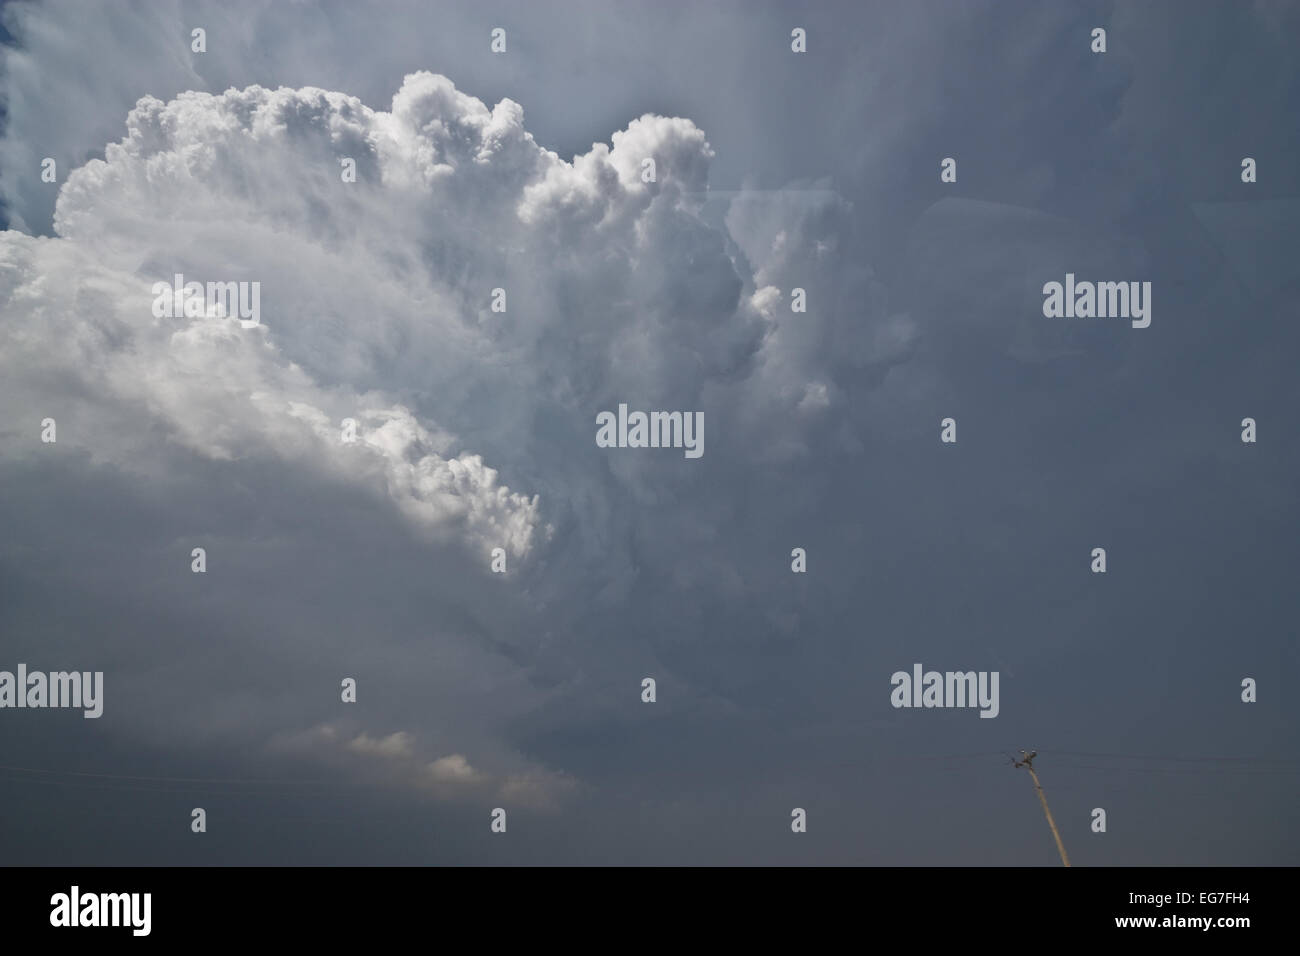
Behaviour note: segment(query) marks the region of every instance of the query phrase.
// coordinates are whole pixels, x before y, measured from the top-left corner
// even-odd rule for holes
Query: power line
[[[1159,760],[1177,762],[1246,762],[1291,764],[1300,762],[1292,759],[1243,756],[1201,756],[1193,757],[1148,755],[1044,750],[1043,753],[1048,753],[1054,756],[1074,756],[1142,760]]]
[[[326,780],[299,780],[259,778],[212,778],[149,776],[86,772],[0,765],[0,771],[113,780],[211,785],[272,786],[363,786],[380,785],[362,781]]]
[[[1082,769],[1096,770],[1104,772],[1169,774],[1256,777],[1284,777],[1300,774],[1300,768],[1292,769],[1255,769],[1228,767],[1195,769],[1174,767],[1138,767],[1104,766],[1074,763],[1061,765],[1061,770]]]

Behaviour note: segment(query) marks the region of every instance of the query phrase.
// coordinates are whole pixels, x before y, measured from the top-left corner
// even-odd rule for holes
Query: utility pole
[[[1064,867],[1070,867],[1069,859],[1049,808],[1042,788],[1032,765],[1032,760],[1036,755],[1036,751],[1028,753],[1021,749],[1024,758],[1019,761],[1013,760],[1013,765],[1017,768],[1024,767],[1028,770],[1039,798],[1042,803],[1045,814],[1058,848]]]

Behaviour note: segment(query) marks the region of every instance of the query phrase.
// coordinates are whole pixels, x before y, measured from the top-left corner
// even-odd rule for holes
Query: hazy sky
[[[1057,853],[1029,780],[1004,754],[1037,747],[1037,768],[1075,865],[1300,863],[1297,686],[1297,295],[1300,291],[1300,4],[1285,2],[486,3],[63,3],[3,4],[0,288],[0,669],[103,671],[103,717],[66,709],[0,709],[0,838],[10,864],[514,863],[1058,865]],[[704,413],[704,451],[596,447],[596,414],[628,407]],[[1149,328],[1118,318],[1045,318],[1042,287],[1071,273],[1081,281],[1150,282]],[[925,670],[999,672],[999,711],[891,706],[891,674]],[[153,284],[186,280],[260,283],[260,326],[219,315],[156,317]],[[508,811],[507,833],[489,831],[494,807]],[[207,833],[191,833],[192,808],[207,810]],[[791,832],[791,809],[807,810],[807,833]]]

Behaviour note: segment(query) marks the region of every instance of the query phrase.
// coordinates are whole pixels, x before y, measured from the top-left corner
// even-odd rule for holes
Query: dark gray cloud
[[[998,753],[1033,746],[1071,857],[1079,864],[1294,864],[1297,753],[1288,690],[1296,677],[1294,355],[1296,149],[1295,5],[715,4],[683,15],[652,5],[394,5],[384,17],[343,4],[8,5],[0,197],[17,232],[0,234],[4,422],[0,448],[0,665],[104,670],[106,715],[4,710],[0,731],[10,768],[0,771],[14,862],[445,862],[1054,864],[1055,851],[1028,784]],[[704,457],[596,448],[593,416],[618,404],[705,411]],[[172,274],[263,281],[263,329],[242,330],[226,318],[153,319],[149,285]],[[1000,714],[891,708],[889,676],[914,664],[1001,672]],[[1041,286],[1065,275],[1153,283],[1152,324],[1043,318]],[[337,421],[358,417],[363,448],[339,446]],[[505,579],[486,568],[492,542],[510,543]],[[357,155],[359,183],[338,183],[338,156]],[[491,807],[510,808],[508,837],[487,832]],[[189,807],[209,809],[210,833],[188,833]],[[508,28],[508,54],[487,52],[491,27]],[[40,182],[40,157],[59,159],[59,184]],[[359,679],[358,703],[339,703],[341,676]],[[206,27],[209,53],[189,53],[190,27]],[[660,182],[639,183],[642,156],[656,156]],[[788,832],[794,806],[809,809],[809,833]],[[809,53],[788,52],[792,27],[808,29]],[[1087,50],[1092,27],[1109,29],[1105,56]],[[957,445],[938,442],[939,420],[957,418]],[[208,574],[188,571],[193,546],[208,548]],[[1241,157],[1258,159],[1259,183],[1240,183]],[[1239,702],[1242,677],[1259,680],[1259,703]],[[58,419],[58,444],[38,442],[43,417]],[[1107,575],[1087,571],[1095,546],[1108,549]],[[1244,416],[1260,422],[1257,445],[1238,440]],[[1109,811],[1107,834],[1087,830],[1094,806]],[[958,158],[958,183],[938,181],[944,156]],[[794,546],[808,549],[808,574],[789,572]],[[487,307],[494,286],[510,294],[504,316]],[[653,707],[638,698],[645,675],[659,681]],[[808,290],[808,312],[790,312],[792,288]]]

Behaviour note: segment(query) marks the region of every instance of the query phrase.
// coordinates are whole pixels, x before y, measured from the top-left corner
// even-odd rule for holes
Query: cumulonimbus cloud
[[[565,631],[585,608],[627,601],[643,560],[663,561],[685,547],[671,580],[728,582],[709,601],[733,599],[746,588],[737,557],[711,541],[700,515],[714,508],[694,462],[675,456],[602,455],[594,443],[595,412],[619,406],[704,411],[713,482],[743,483],[747,469],[806,456],[806,429],[843,403],[837,376],[898,359],[909,334],[906,317],[896,317],[888,336],[862,318],[858,286],[835,279],[827,266],[847,212],[829,189],[745,198],[726,225],[704,215],[712,148],[691,120],[644,115],[570,163],[536,143],[510,99],[490,108],[438,75],[407,76],[388,111],[373,110],[352,96],[318,89],[247,89],[141,99],[126,119],[126,136],[68,176],[56,204],[54,238],[0,235],[0,300],[9,344],[0,358],[5,402],[58,418],[59,443],[131,474],[146,487],[203,461],[272,467],[289,487],[308,471],[391,506],[413,532],[459,545],[484,563],[495,546],[525,563],[563,527],[564,549],[547,554],[545,581],[530,594],[557,612],[544,629]],[[248,328],[219,308],[180,318],[155,313],[154,288],[185,281],[260,283],[260,323]],[[550,773],[518,760],[480,769],[484,754],[466,749],[464,767],[446,762],[430,773],[441,782]],[[5,442],[0,456],[33,458],[41,448],[27,422],[20,440]],[[790,312],[790,285],[802,284],[816,305],[807,313]],[[635,507],[667,498],[686,504],[672,513]],[[490,636],[514,647],[519,635]]]
[[[546,499],[506,489],[488,461],[511,467],[532,459],[534,415],[540,401],[565,416],[560,444],[589,439],[591,411],[636,396],[691,408],[709,379],[726,380],[752,363],[771,324],[744,291],[724,235],[695,216],[711,153],[703,133],[687,120],[646,116],[569,164],[536,144],[523,127],[520,107],[506,99],[491,110],[438,75],[409,75],[386,113],[337,92],[251,88],[215,95],[188,92],[167,103],[146,96],[129,115],[125,138],[70,175],[59,196],[52,242],[6,235],[5,310],[28,347],[6,353],[31,372],[80,343],[88,351],[63,366],[94,393],[96,426],[77,435],[100,455],[129,444],[143,407],[181,444],[211,457],[270,454],[297,458],[384,490],[419,525],[461,521],[477,544],[495,541],[521,556],[545,530]],[[244,330],[222,315],[160,320],[149,313],[145,290],[180,273],[188,280],[260,282],[261,326]],[[339,423],[350,416],[361,426],[357,448],[339,445]],[[99,303],[94,318],[80,309],[92,277]],[[106,419],[127,406],[130,423],[114,428]],[[356,183],[343,181],[343,162],[356,163]],[[496,289],[502,289],[504,312],[490,307]]]

